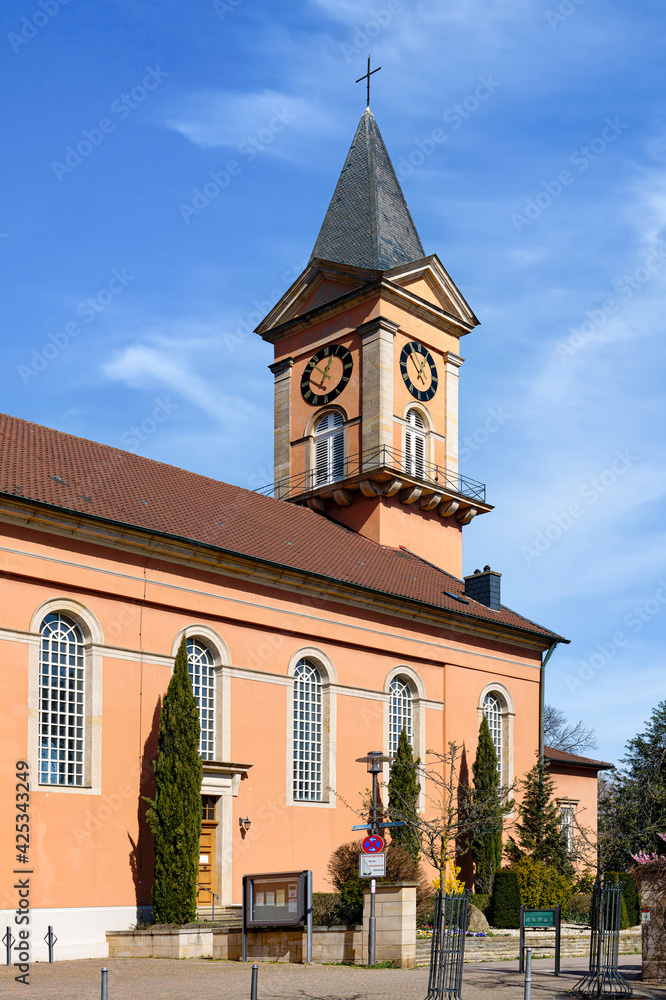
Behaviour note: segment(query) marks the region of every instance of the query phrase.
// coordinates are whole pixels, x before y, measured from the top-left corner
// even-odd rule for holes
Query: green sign
[[[556,927],[556,911],[553,909],[536,909],[532,910],[524,909],[524,926],[533,928],[538,927]]]

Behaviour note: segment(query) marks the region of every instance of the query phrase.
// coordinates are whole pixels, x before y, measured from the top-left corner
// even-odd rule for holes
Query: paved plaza
[[[202,960],[113,959],[71,961],[32,965],[28,989],[13,981],[14,969],[0,966],[0,997],[4,1000],[96,1000],[100,997],[100,969],[106,964],[109,970],[109,1000],[249,1000],[251,964]],[[258,1000],[424,1000],[427,993],[428,970],[373,970],[344,966],[304,966],[260,962]],[[522,1000],[524,979],[517,971],[517,961],[465,966],[462,1000]],[[534,962],[532,1000],[558,1000],[564,998],[587,966],[587,960],[567,959],[561,979],[554,980],[552,959]],[[666,988],[644,987],[640,981],[640,956],[621,958],[623,973],[634,989],[634,997],[666,1000]]]

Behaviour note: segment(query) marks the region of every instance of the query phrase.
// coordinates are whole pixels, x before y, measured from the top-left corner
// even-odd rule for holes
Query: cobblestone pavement
[[[100,996],[100,970],[105,964],[109,970],[109,1000],[249,1000],[251,964],[199,960],[122,959],[102,960],[96,959],[32,965],[29,988],[14,982],[15,969],[0,966],[0,999],[10,1000],[97,1000]],[[259,963],[258,1000],[423,1000],[427,993],[428,970],[372,970],[343,966],[309,966]],[[518,973],[516,961],[465,966],[462,995],[464,1000],[522,1000],[524,978]],[[586,960],[569,959],[559,981],[552,976],[552,960],[534,961],[532,1000],[562,1000],[587,966]],[[640,956],[627,956],[621,969],[635,990],[634,997],[666,1000],[666,988],[644,988],[640,982]]]

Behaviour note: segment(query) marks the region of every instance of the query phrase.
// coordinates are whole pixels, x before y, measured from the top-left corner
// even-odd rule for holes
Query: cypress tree
[[[161,707],[158,741],[158,755],[154,762],[156,787],[154,800],[145,800],[151,805],[146,817],[154,836],[155,860],[152,900],[154,920],[158,923],[187,924],[195,919],[200,835],[202,815],[201,798],[202,763],[199,754],[200,726],[198,709],[189,676],[186,639],[183,638],[176,657],[173,674]]]
[[[417,770],[420,764],[420,758],[415,759],[404,727],[399,737],[395,759],[392,763],[388,785],[388,808],[390,822],[405,822],[403,827],[391,828],[391,845],[400,844],[404,846],[416,862],[420,858],[421,844],[418,825],[418,803],[420,792]]]
[[[522,802],[517,806],[520,821],[515,823],[515,829],[518,835],[518,844],[513,836],[509,838],[506,849],[507,856],[513,864],[527,856],[557,869],[560,874],[571,876],[574,870],[568,855],[566,839],[561,827],[559,808],[553,798],[554,784],[549,774],[547,761],[542,756],[537,756],[537,761],[520,784],[524,793]]]
[[[496,751],[485,714],[481,721],[476,755],[472,768],[474,783],[474,799],[477,804],[488,803],[490,808],[496,802],[497,812],[496,822],[491,822],[480,834],[471,836],[470,846],[475,866],[475,890],[480,893],[491,893],[495,872],[501,867],[502,851],[502,812],[500,778]]]

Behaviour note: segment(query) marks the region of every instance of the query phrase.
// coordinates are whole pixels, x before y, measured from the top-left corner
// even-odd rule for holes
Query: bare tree
[[[578,754],[597,748],[598,742],[595,729],[587,726],[581,721],[574,723],[569,722],[564,712],[550,705],[546,705],[544,711],[544,742],[547,747],[571,753]]]
[[[439,872],[440,884],[444,886],[448,866],[468,850],[471,838],[492,832],[503,815],[511,810],[513,803],[509,801],[510,787],[499,788],[496,800],[488,796],[477,796],[461,774],[464,749],[452,741],[445,752],[427,751],[425,762],[414,764],[421,787],[425,793],[427,808],[425,814],[415,814],[410,800],[401,801],[395,796],[391,804],[392,819],[404,822],[414,833],[420,845],[421,855]],[[368,815],[367,793],[360,808],[356,809],[339,796],[340,800],[358,815],[364,817]]]

